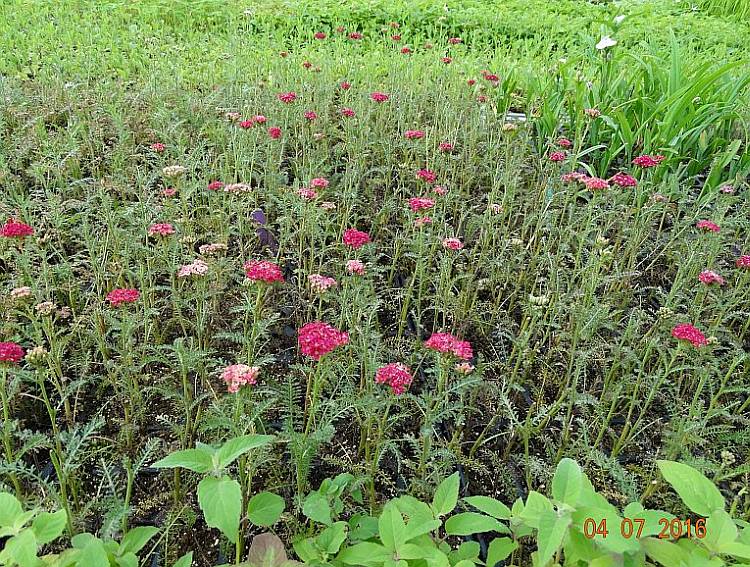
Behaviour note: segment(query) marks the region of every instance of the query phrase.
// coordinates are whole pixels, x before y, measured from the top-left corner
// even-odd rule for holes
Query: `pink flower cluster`
[[[365,275],[365,265],[361,261],[352,259],[347,261],[346,266],[347,271],[351,274],[360,275]]]
[[[449,333],[433,333],[429,339],[424,344],[426,348],[447,354],[452,354],[461,359],[468,360],[473,357],[473,353],[471,345],[468,341],[463,341]]]
[[[215,191],[216,191],[223,188],[225,184],[221,181],[216,180],[211,182],[207,185],[208,190]]]
[[[156,143],[151,144],[150,149],[157,153],[161,153],[165,151],[166,147],[164,143],[158,142],[154,142]]]
[[[720,227],[715,223],[711,221],[707,220],[701,220],[696,223],[696,227],[699,229],[716,233],[720,232]]]
[[[442,243],[444,248],[456,251],[461,250],[464,246],[460,239],[452,237],[443,239]]]
[[[725,284],[724,278],[717,273],[713,271],[709,270],[705,270],[700,273],[698,278],[700,282],[706,285],[717,284],[721,286]]]
[[[424,138],[425,134],[425,132],[420,130],[407,130],[404,135],[406,139],[411,140],[419,139]]]
[[[561,162],[565,160],[568,154],[564,151],[558,150],[559,151],[554,151],[550,153],[549,158],[551,161],[556,162]]]
[[[708,342],[704,334],[694,326],[688,323],[682,323],[675,326],[672,330],[672,336],[679,340],[685,340],[690,342],[695,348],[708,345]]]
[[[447,142],[443,142],[439,144],[439,151],[446,153],[453,151],[454,147],[453,143]]]
[[[0,363],[18,363],[24,358],[24,351],[22,347],[16,343],[12,342],[0,342]]]
[[[656,155],[652,156],[647,154],[643,154],[633,159],[633,164],[643,168],[649,168],[656,167],[663,162],[666,156],[660,155]]]
[[[379,384],[385,384],[391,387],[393,394],[397,396],[403,394],[411,383],[413,378],[409,367],[401,363],[390,363],[380,368],[376,371],[375,382]]]
[[[243,364],[235,364],[224,369],[221,376],[227,386],[229,393],[237,393],[242,386],[256,384],[259,371],[259,367],[253,367]]]
[[[595,177],[587,177],[582,181],[589,190],[603,190],[609,188],[609,184],[607,180]]]
[[[736,261],[736,266],[737,268],[746,269],[750,269],[750,255],[741,255]]]
[[[344,244],[352,248],[357,249],[371,242],[370,235],[366,232],[360,231],[351,227],[345,231],[343,235],[343,240]]]
[[[385,93],[375,91],[377,92],[371,92],[370,98],[374,101],[380,103],[388,101],[390,97]]]
[[[34,229],[30,226],[11,217],[0,229],[0,236],[8,238],[24,238],[33,235]]]
[[[175,230],[172,224],[168,223],[156,223],[151,225],[148,229],[148,236],[167,236],[175,233]]]
[[[420,197],[413,197],[408,200],[410,208],[413,212],[417,212],[430,209],[435,205],[435,200],[430,198]]]
[[[622,188],[633,187],[637,187],[637,180],[632,176],[623,172],[617,172],[610,180],[612,183]]]
[[[282,131],[280,127],[273,126],[273,127],[268,128],[268,135],[273,139],[278,139],[282,136]]]
[[[106,298],[114,308],[126,303],[132,303],[138,300],[140,296],[140,292],[136,289],[132,288],[117,288],[107,294]]]
[[[297,98],[297,94],[294,92],[287,92],[285,93],[278,93],[277,98],[282,102],[288,104],[294,102]]]
[[[205,275],[208,271],[209,267],[207,263],[199,259],[195,259],[192,263],[181,266],[176,277],[181,278],[192,276],[200,276]]]
[[[284,280],[280,267],[276,264],[272,262],[263,260],[252,260],[245,263],[243,267],[247,278],[255,282],[262,282],[270,284],[276,282],[284,282]]]
[[[336,280],[333,278],[321,275],[322,274],[312,274],[307,277],[312,289],[315,293],[323,293],[332,287],[336,286],[337,284]]]
[[[340,110],[341,115],[345,117],[349,117],[350,118],[355,116],[356,114],[354,110],[350,108],[345,107]]]
[[[433,171],[426,169],[421,169],[416,172],[416,177],[428,183],[433,183],[437,180],[437,175]]]
[[[348,333],[340,331],[329,325],[323,322],[315,321],[304,325],[298,332],[298,343],[303,354],[319,361],[323,356],[340,346],[346,345],[349,341],[349,337]]]

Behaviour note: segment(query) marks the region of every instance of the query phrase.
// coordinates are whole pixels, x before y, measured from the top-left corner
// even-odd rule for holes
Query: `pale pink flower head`
[[[588,177],[583,181],[586,187],[590,190],[603,190],[609,188],[609,184],[607,180],[595,177]]]
[[[161,194],[166,197],[174,197],[177,193],[177,189],[172,187],[169,187],[162,190]]]
[[[349,340],[348,333],[340,331],[329,325],[323,322],[316,321],[308,323],[298,330],[298,343],[303,354],[312,358],[318,360],[338,347],[348,344]]]
[[[244,193],[248,193],[252,192],[252,185],[245,183],[231,183],[223,186],[223,190],[225,193],[236,194]]]
[[[689,341],[693,346],[697,348],[708,345],[708,342],[704,334],[698,329],[691,324],[687,323],[682,323],[675,326],[672,330],[672,336],[679,340]]]
[[[421,228],[425,225],[427,224],[431,224],[433,222],[431,217],[427,216],[423,216],[415,219],[414,223],[417,228]]]
[[[501,204],[497,203],[491,203],[489,206],[490,211],[494,214],[501,214],[503,209]]]
[[[263,115],[256,115],[251,118],[254,123],[263,124],[267,122],[267,117]]]
[[[570,172],[566,173],[561,176],[561,180],[563,183],[584,182],[589,177],[585,174],[580,172]]]
[[[321,208],[327,211],[332,211],[336,209],[336,204],[332,202],[328,201],[325,201],[320,204]]]
[[[0,342],[0,364],[17,364],[24,358],[24,349],[18,344],[14,342]]]
[[[352,248],[357,249],[371,242],[370,235],[366,232],[360,231],[351,227],[345,231],[343,235],[343,243]]]
[[[346,265],[346,269],[350,274],[359,275],[365,275],[365,265],[361,261],[354,259],[347,261]]]
[[[370,96],[371,99],[376,102],[381,103],[388,101],[390,97],[389,96],[388,94],[376,91],[371,93]]]
[[[261,282],[269,284],[276,282],[285,282],[280,267],[276,264],[272,262],[263,260],[252,260],[244,263],[244,270],[247,278],[254,282]]]
[[[138,300],[140,296],[140,292],[136,289],[132,288],[118,288],[109,292],[106,297],[112,307],[118,307],[123,304],[132,303]]]
[[[15,300],[24,299],[31,297],[32,293],[32,287],[24,286],[22,287],[14,288],[10,293],[10,297]]]
[[[310,284],[313,291],[320,294],[324,293],[332,287],[336,287],[337,283],[335,279],[330,277],[324,276],[320,274],[312,274],[308,276],[308,280]]]
[[[229,393],[237,393],[242,386],[251,385],[256,385],[259,372],[259,367],[253,367],[243,364],[235,364],[224,369],[221,376],[226,384]]]
[[[709,220],[701,220],[696,223],[697,228],[708,232],[712,232],[716,233],[720,232],[720,227],[715,223]]]
[[[385,384],[390,387],[394,395],[399,395],[403,394],[411,383],[413,379],[411,371],[405,364],[399,363],[390,363],[380,368],[376,371],[375,380],[376,384]]]
[[[647,154],[643,154],[633,159],[633,164],[640,167],[645,168],[649,168],[656,167],[663,162],[666,156],[660,155],[656,155],[652,156]]]
[[[268,135],[273,139],[278,139],[282,136],[282,132],[281,128],[276,126],[273,126],[268,128]]]
[[[323,189],[328,187],[329,186],[329,182],[327,179],[323,178],[313,178],[310,182],[310,186],[314,188]]]
[[[595,108],[588,108],[584,109],[584,114],[590,118],[595,118],[593,119],[600,117],[602,113],[599,109]]]
[[[17,238],[21,239],[33,235],[34,229],[29,225],[10,217],[0,229],[0,236],[7,238]]]
[[[446,187],[440,186],[435,186],[433,189],[433,193],[438,194],[436,195],[442,196],[446,195],[448,191]]]
[[[161,153],[165,151],[166,147],[163,143],[159,142],[154,142],[156,143],[151,144],[150,149],[157,153]]]
[[[720,186],[720,192],[724,194],[733,194],[735,193],[735,189],[732,185],[728,184],[727,184]]]
[[[218,252],[227,250],[228,246],[224,243],[212,243],[208,244],[200,245],[199,250],[200,254],[209,255],[218,253]]]
[[[423,344],[426,348],[437,351],[444,354],[451,354],[463,360],[469,360],[473,357],[473,353],[471,345],[468,341],[463,341],[449,333],[433,333],[429,339]]]
[[[736,261],[736,267],[742,269],[750,269],[750,255],[741,255]]]
[[[410,208],[413,212],[417,212],[431,209],[435,205],[435,201],[433,199],[421,197],[413,197],[408,200]]]
[[[550,161],[557,162],[561,162],[565,160],[567,156],[567,152],[560,150],[556,151],[554,151],[550,153],[549,157]]]
[[[453,151],[454,147],[453,143],[447,142],[441,142],[439,145],[439,151],[446,153]]]
[[[700,273],[698,278],[700,282],[706,285],[717,284],[720,286],[725,284],[724,278],[717,273],[713,271],[709,270],[705,270]]]
[[[416,172],[416,177],[426,182],[431,184],[435,182],[438,176],[432,171],[427,169],[421,169]]]
[[[563,137],[557,139],[556,144],[560,147],[568,149],[572,147],[573,145],[572,141],[567,138]]]
[[[313,121],[317,119],[318,117],[317,113],[313,111],[305,111],[303,115],[305,119],[309,121]]]
[[[297,93],[292,91],[293,92],[286,92],[277,94],[277,98],[283,103],[288,104],[294,102],[297,98]]]
[[[208,264],[203,261],[199,259],[195,259],[192,263],[181,266],[178,271],[177,278],[183,278],[193,276],[201,276],[207,273],[209,268]]]
[[[424,138],[425,134],[425,132],[420,130],[407,130],[404,135],[406,139],[411,140],[419,139]]]
[[[460,239],[452,237],[448,237],[443,239],[442,244],[444,248],[449,249],[455,251],[461,250],[464,246],[464,245]]]
[[[463,41],[461,38],[457,37],[452,37],[448,39],[448,43],[452,45],[456,45],[462,43]]]
[[[609,180],[615,185],[622,188],[635,187],[637,186],[637,180],[632,176],[623,172],[618,172]]]
[[[356,113],[353,109],[349,108],[342,108],[340,111],[341,115],[345,117],[349,117],[349,118],[353,117],[357,114]]]
[[[311,200],[315,199],[318,195],[314,189],[305,187],[301,187],[296,190],[299,196],[306,200]]]
[[[175,230],[172,224],[168,223],[156,223],[151,225],[148,229],[148,236],[168,236],[174,234]]]

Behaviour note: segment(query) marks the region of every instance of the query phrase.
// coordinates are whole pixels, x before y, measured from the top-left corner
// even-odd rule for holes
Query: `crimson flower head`
[[[308,69],[309,69],[314,65],[309,61],[304,61],[302,64],[303,68]],[[284,101],[284,102],[288,102],[287,101]],[[289,102],[291,102],[292,101],[288,101]]]
[[[330,182],[326,179],[321,177],[322,178],[315,178],[311,179],[310,183],[310,187],[323,189],[328,187]]]
[[[715,223],[711,221],[707,220],[701,220],[696,223],[696,227],[702,230],[716,233],[720,232],[720,227]]]
[[[215,191],[219,190],[223,188],[225,184],[220,181],[216,180],[211,182],[207,185],[208,190]]]
[[[413,197],[408,200],[410,208],[413,212],[417,212],[430,209],[435,205],[435,200],[429,198],[421,197]]]
[[[554,151],[550,153],[549,158],[551,161],[556,162],[560,162],[565,160],[567,156],[566,152],[558,150],[559,151]]]
[[[401,40],[402,38],[403,37],[399,34],[393,34],[392,36],[391,34],[391,39],[396,42]]]
[[[242,386],[256,384],[259,371],[259,367],[253,367],[243,364],[236,364],[226,367],[222,373],[222,378],[227,386],[228,392],[233,393],[237,393]]]
[[[317,113],[313,111],[305,111],[304,114],[304,118],[305,118],[310,121],[315,121],[318,117]]]
[[[489,82],[493,83],[497,83],[500,79],[498,75],[491,73],[485,71],[484,73],[483,71],[483,78]]]
[[[439,150],[442,152],[446,153],[451,152],[454,148],[453,144],[449,142],[443,142],[439,144]]]
[[[622,188],[633,187],[637,187],[637,180],[630,175],[623,172],[617,172],[610,180],[613,184],[618,186]]]
[[[720,286],[725,284],[724,278],[717,273],[711,270],[705,270],[700,273],[698,277],[700,282],[706,285],[717,284]]]
[[[474,86],[476,83],[476,79],[472,78],[471,78],[467,80],[468,87],[469,86]]]
[[[426,169],[421,169],[416,172],[416,177],[428,183],[433,183],[437,180],[437,175],[433,171]]]
[[[607,180],[595,177],[590,177],[583,180],[583,181],[587,188],[591,190],[601,190],[609,188],[609,184]]]
[[[30,226],[11,217],[0,229],[0,236],[8,238],[19,238],[21,239],[25,237],[32,236],[35,230]]]
[[[454,45],[461,44],[463,40],[461,38],[457,37],[453,37],[448,39],[448,43],[452,45]]]
[[[0,363],[17,364],[24,358],[24,351],[22,347],[16,343],[12,342],[0,342]]]
[[[164,144],[160,142],[156,142],[156,143],[151,144],[150,148],[157,153],[161,153],[165,151],[166,147],[165,144]]]
[[[366,232],[360,231],[351,227],[345,231],[343,235],[343,240],[344,244],[352,248],[357,249],[371,242],[370,235]]]
[[[138,300],[140,296],[140,292],[136,289],[132,288],[117,288],[108,293],[106,297],[107,301],[109,301],[112,307],[116,307],[126,303],[132,303]]]
[[[449,333],[433,333],[429,339],[423,344],[426,348],[446,354],[451,354],[463,360],[468,360],[473,357],[473,353],[471,345],[468,341],[463,341]]]
[[[297,99],[297,95],[296,92],[291,91],[293,92],[278,93],[277,98],[282,102],[288,104],[293,102]]]
[[[340,112],[344,117],[354,117],[356,114],[354,110],[350,108],[342,108]]]
[[[281,127],[273,126],[268,128],[268,135],[273,139],[278,139],[281,137],[282,133]]]
[[[151,225],[148,229],[148,236],[166,236],[176,233],[173,225],[169,223],[156,223]]]
[[[420,130],[407,130],[404,135],[406,139],[412,140],[415,139],[419,139],[424,138],[425,134],[425,132]]]
[[[243,120],[238,123],[239,127],[243,129],[249,129],[253,127],[254,126],[254,122],[251,118],[250,120]]]
[[[461,250],[464,246],[460,239],[451,237],[443,239],[442,243],[444,248],[449,249],[455,251]]]
[[[445,56],[447,57],[442,57],[441,60],[444,64],[448,64],[452,63],[453,59],[450,57]]]
[[[326,39],[327,35],[323,32],[317,32],[314,34],[314,38],[318,40],[322,40]]]
[[[280,267],[276,264],[272,262],[263,260],[252,260],[245,263],[244,266],[245,273],[248,279],[255,282],[263,282],[269,284],[276,282],[284,282],[283,276]]]
[[[741,255],[736,261],[736,267],[742,269],[750,269],[750,255]]]
[[[304,325],[298,332],[298,343],[303,354],[316,360],[320,360],[324,356],[338,347],[348,344],[349,340],[349,334],[338,330],[331,326],[323,322],[316,321]]]
[[[704,334],[698,329],[691,324],[687,323],[682,323],[675,326],[672,330],[672,336],[679,340],[689,341],[693,346],[697,348],[708,345],[708,342]]]
[[[642,155],[638,156],[633,160],[633,164],[643,168],[650,168],[658,166],[666,157],[662,155],[656,155],[652,156],[647,154]]]
[[[400,53],[405,55],[409,55],[412,53],[412,49],[410,48],[411,47],[405,46],[400,49]]]
[[[348,90],[351,88],[351,84],[350,83],[346,81],[342,81],[339,85],[339,87],[343,90]]]
[[[351,32],[348,37],[353,40],[360,40],[363,38],[363,34],[362,34],[358,32]]]
[[[371,99],[376,102],[380,103],[388,101],[390,97],[389,96],[388,94],[380,92],[372,92],[370,96]]]
[[[401,363],[390,363],[380,368],[376,371],[375,382],[378,384],[385,384],[391,387],[393,394],[398,396],[404,393],[412,381],[412,373],[408,366]]]
[[[263,124],[267,122],[267,117],[263,115],[256,115],[251,118],[254,123]]]

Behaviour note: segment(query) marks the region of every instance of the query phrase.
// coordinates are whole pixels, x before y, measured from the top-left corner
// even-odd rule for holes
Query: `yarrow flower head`
[[[350,83],[346,81],[342,81],[339,85],[339,87],[343,90],[349,90],[351,87],[351,83]]]
[[[451,237],[443,239],[442,244],[444,248],[456,251],[461,250],[464,246],[460,239]]]
[[[428,183],[433,183],[437,180],[437,175],[433,171],[426,169],[421,169],[416,172],[416,177]]]
[[[599,109],[595,108],[588,108],[584,109],[584,114],[590,118],[595,118],[593,119],[600,117],[602,113]]]
[[[468,341],[463,341],[449,333],[433,333],[429,339],[423,344],[426,348],[446,354],[451,354],[463,360],[469,360],[473,357],[473,353],[471,345]]]
[[[233,194],[247,193],[252,192],[252,186],[246,183],[231,183],[223,186],[223,192]]]
[[[322,274],[312,274],[308,276],[308,280],[310,284],[313,291],[320,294],[325,293],[329,289],[336,286],[337,284],[336,280],[333,278],[321,275]]]
[[[652,156],[647,154],[643,154],[633,159],[633,164],[643,168],[649,168],[658,166],[666,157],[662,155],[656,155]]]
[[[263,124],[267,122],[267,117],[263,115],[256,115],[252,117],[252,119],[253,123],[262,124]]]
[[[243,364],[235,364],[224,369],[221,376],[227,386],[228,392],[236,394],[243,385],[256,385],[259,372],[259,367],[253,367]]]
[[[386,93],[378,92],[377,91],[370,94],[370,98],[374,101],[380,103],[388,101],[390,97]]]
[[[0,342],[0,364],[4,363],[9,364],[17,364],[24,358],[24,349],[19,344],[12,342]]]
[[[572,141],[567,138],[563,137],[557,139],[556,144],[560,147],[568,149],[572,147],[573,145]]]
[[[412,140],[424,138],[425,134],[425,132],[420,130],[407,130],[404,135],[406,139]]]
[[[365,275],[365,265],[361,261],[353,259],[354,260],[348,260],[346,264],[346,269],[350,274],[361,275]]]
[[[317,113],[313,111],[305,111],[303,115],[305,119],[309,121],[313,121],[317,119],[318,117]]]
[[[549,158],[551,161],[556,162],[560,162],[565,160],[568,154],[564,151],[558,150],[559,151],[554,151],[550,153]]]
[[[294,102],[297,98],[297,93],[295,92],[286,92],[284,93],[278,93],[277,98],[282,102],[288,104]]]
[[[29,225],[12,218],[9,218],[6,222],[0,229],[0,236],[8,238],[19,238],[21,239],[25,237],[32,236],[35,230]]]
[[[172,187],[167,187],[162,190],[161,194],[166,197],[174,197],[177,193],[177,189]]]
[[[318,360],[338,347],[348,344],[349,340],[349,334],[338,330],[331,326],[323,322],[316,321],[308,323],[298,330],[298,343],[303,354],[312,358]]]
[[[724,278],[717,273],[713,271],[709,270],[703,270],[699,275],[699,281],[706,285],[717,284],[720,286],[725,284]]]
[[[694,347],[698,348],[709,344],[704,334],[698,329],[691,324],[687,323],[680,323],[673,328],[671,334],[675,339],[689,341]]]
[[[305,187],[301,187],[297,189],[297,194],[301,197],[306,200],[312,200],[317,198],[318,194],[314,189]]]
[[[209,267],[207,263],[199,259],[195,259],[192,263],[181,266],[176,277],[181,278],[192,276],[200,276],[205,275],[208,271]]]
[[[446,153],[453,151],[454,147],[453,143],[447,142],[443,142],[439,144],[439,151]]]
[[[428,216],[423,216],[415,219],[414,223],[417,228],[420,228],[427,224],[431,224],[432,222],[432,218]]]
[[[15,300],[25,299],[32,296],[32,291],[31,287],[23,286],[24,287],[14,288],[10,293],[10,297]]]
[[[633,187],[637,187],[637,180],[632,176],[623,172],[617,172],[610,180],[613,184],[622,188]]]
[[[156,143],[151,144],[150,149],[157,153],[161,153],[165,151],[166,147],[165,144],[158,142],[154,142]]]
[[[736,261],[736,267],[742,269],[750,269],[750,255],[741,255]]]
[[[566,173],[561,176],[561,181],[564,183],[582,182],[589,177],[585,174],[580,172],[570,172]]]
[[[263,260],[252,260],[244,263],[245,276],[253,282],[261,282],[269,284],[276,282],[285,282],[280,267],[276,264],[272,262]]]
[[[223,188],[225,184],[220,181],[217,180],[210,182],[207,187],[207,189],[212,191],[216,191]]]
[[[707,220],[701,220],[696,223],[696,227],[699,229],[716,233],[720,232],[720,227],[715,223],[711,221]]]
[[[156,223],[151,225],[148,229],[148,236],[166,236],[174,234],[175,230],[173,225],[169,223]]]
[[[378,384],[385,384],[390,387],[394,395],[399,395],[403,394],[411,383],[413,379],[411,371],[405,364],[399,363],[390,363],[380,368],[376,371],[375,382]]]
[[[341,115],[345,117],[349,117],[349,118],[353,117],[357,114],[356,113],[353,109],[349,108],[342,108],[340,111]]]
[[[609,183],[605,180],[600,178],[592,177],[588,177],[583,180],[586,187],[591,190],[601,190],[609,188]]]
[[[278,139],[282,136],[282,131],[280,127],[273,126],[268,128],[268,135],[273,139]]]
[[[456,45],[462,43],[463,40],[461,38],[457,37],[452,37],[448,39],[448,43],[452,45]]]
[[[408,200],[410,208],[413,212],[417,212],[431,209],[435,204],[435,200],[433,199],[422,197],[413,197]]]
[[[221,251],[227,250],[227,244],[223,243],[212,243],[208,244],[200,245],[199,250],[200,254],[209,255],[217,253]]]
[[[344,244],[353,248],[357,249],[371,242],[370,235],[366,232],[360,231],[351,227],[345,231],[343,235],[343,240]]]
[[[325,33],[319,31],[314,34],[314,38],[318,40],[323,40],[327,37]]]
[[[114,308],[126,303],[132,303],[138,300],[140,296],[140,292],[136,289],[132,288],[117,288],[108,293],[109,294],[105,297]]]
[[[172,178],[180,177],[187,172],[187,168],[183,166],[179,165],[170,165],[172,166],[167,166],[162,169],[162,172],[165,177]]]
[[[253,127],[255,123],[252,119],[247,119],[249,120],[243,120],[238,123],[239,127],[243,129],[249,129]]]
[[[316,188],[323,189],[328,187],[329,186],[329,182],[327,179],[323,178],[313,178],[310,182],[310,186],[314,188]]]
[[[433,189],[433,193],[442,196],[446,195],[448,191],[446,187],[440,186],[435,186]]]

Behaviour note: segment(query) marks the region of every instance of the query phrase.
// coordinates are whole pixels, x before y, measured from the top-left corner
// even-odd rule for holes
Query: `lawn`
[[[0,566],[170,566],[198,565],[419,567],[750,564],[750,208],[748,204],[749,30],[744,2],[464,1],[257,1],[32,2],[12,0],[0,10],[0,94],[0,390],[3,414],[0,454]]]

